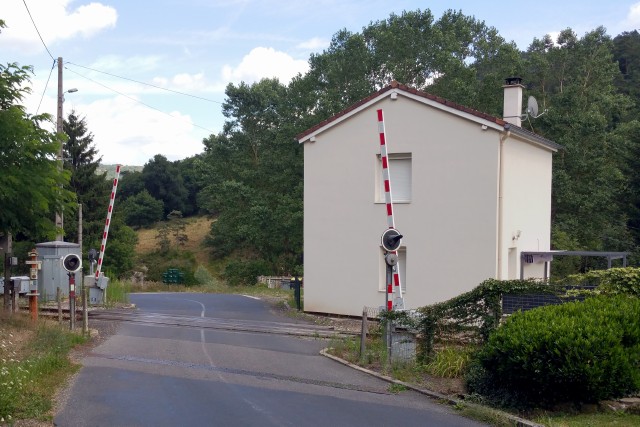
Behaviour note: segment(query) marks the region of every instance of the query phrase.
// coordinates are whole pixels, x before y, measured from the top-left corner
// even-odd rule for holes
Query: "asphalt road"
[[[212,328],[207,326],[222,320],[241,320],[258,324],[293,323],[291,319],[272,313],[263,301],[236,295],[180,294],[133,294],[130,300],[138,306],[137,314],[155,319],[192,319],[187,326],[173,326],[169,323],[121,322],[116,332],[81,361],[83,366],[69,390],[65,403],[53,420],[57,426],[376,426],[478,426],[484,425],[461,417],[447,407],[435,403],[423,395],[410,391],[390,393],[388,383],[325,358],[318,353],[329,343],[325,339]]]

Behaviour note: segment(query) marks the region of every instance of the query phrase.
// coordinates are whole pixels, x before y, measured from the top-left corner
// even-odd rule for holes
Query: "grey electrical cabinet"
[[[96,280],[96,277],[91,275],[85,276],[84,281],[85,286],[89,291],[89,297],[88,302],[92,305],[103,305],[106,301],[106,289],[109,282],[109,278],[105,276],[101,271],[99,276]]]
[[[36,244],[36,250],[38,254],[38,260],[42,262],[41,268],[38,272],[38,285],[39,301],[44,302],[55,300],[58,286],[61,292],[61,296],[65,298],[69,295],[69,274],[65,269],[62,262],[65,256],[69,254],[75,254],[81,257],[79,244],[60,241],[54,241]],[[82,271],[70,274],[75,274],[76,286],[79,289],[82,279]]]

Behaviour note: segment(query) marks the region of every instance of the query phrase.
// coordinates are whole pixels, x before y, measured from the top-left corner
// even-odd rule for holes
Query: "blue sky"
[[[202,138],[220,131],[224,120],[220,109],[227,83],[253,82],[265,77],[277,77],[285,84],[295,73],[306,71],[309,55],[327,47],[333,34],[343,28],[356,32],[368,24],[404,10],[430,9],[437,18],[447,9],[458,9],[495,27],[504,38],[514,41],[524,50],[532,40],[571,27],[579,36],[603,24],[611,36],[640,28],[640,1],[611,0],[606,2],[565,0],[525,2],[478,1],[356,0],[153,0],[2,0],[0,16],[8,26],[0,35],[0,61],[34,66],[33,92],[24,102],[29,112],[55,112],[57,84],[56,68],[47,84],[54,58],[61,56],[65,62],[64,89],[77,88],[78,92],[65,95],[65,115],[72,109],[85,118],[103,162],[142,165],[156,154],[162,154],[171,160],[181,159],[202,152]],[[180,95],[104,74],[111,74],[190,94],[194,97]],[[49,51],[43,45],[25,7],[25,2]]]

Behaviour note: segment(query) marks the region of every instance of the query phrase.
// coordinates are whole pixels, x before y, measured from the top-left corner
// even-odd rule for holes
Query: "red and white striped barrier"
[[[382,175],[384,183],[386,209],[387,213],[387,222],[389,229],[395,229],[395,224],[394,219],[389,164],[383,112],[382,108],[377,111],[381,158],[382,164]],[[404,309],[404,300],[402,294],[399,272],[400,266],[398,260],[393,273],[393,283],[386,283],[388,296],[387,305],[387,310],[391,311],[394,307]],[[397,255],[397,251],[393,251],[389,253]],[[396,296],[394,305],[394,293]]]
[[[121,165],[117,165],[115,177],[113,182],[113,186],[110,198],[107,216],[104,229],[100,251],[97,263],[97,267],[95,275],[96,282],[98,280],[100,273],[105,251],[111,219],[113,211],[115,197],[120,173]]]

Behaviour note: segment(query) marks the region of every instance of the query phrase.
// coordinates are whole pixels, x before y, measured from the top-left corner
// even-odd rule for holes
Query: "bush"
[[[606,270],[595,270],[582,274],[571,275],[565,280],[569,282],[597,286],[596,293],[611,295],[622,294],[640,296],[640,268],[627,267],[625,268],[613,268]]]
[[[470,391],[486,396],[495,402],[509,406],[531,407],[535,405],[548,406],[563,402],[584,403],[625,396],[640,389],[640,299],[622,295],[610,297],[602,296],[590,298],[582,302],[574,302],[556,306],[548,306],[515,314],[490,336],[488,341],[476,356],[466,376]]]
[[[257,277],[270,271],[268,264],[264,261],[258,260],[230,260],[223,273],[223,277],[229,286],[245,285],[255,285],[257,281]]]
[[[197,261],[194,254],[189,251],[183,251],[171,249],[165,253],[158,251],[145,254],[138,260],[139,264],[146,266],[148,269],[146,276],[148,281],[163,282],[162,274],[171,268],[179,269],[184,275],[183,284],[186,286],[192,286],[200,284],[193,274],[197,267]]]

